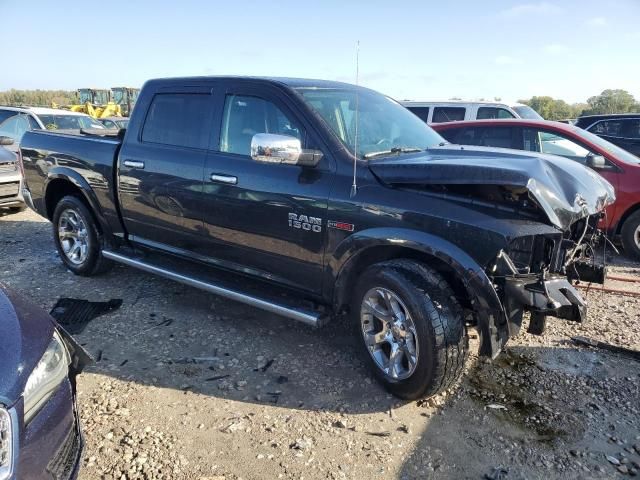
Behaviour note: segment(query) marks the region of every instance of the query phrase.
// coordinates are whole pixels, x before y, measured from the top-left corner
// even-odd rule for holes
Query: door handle
[[[237,177],[235,176],[226,175],[218,174],[211,174],[210,179],[212,182],[221,183],[229,185],[236,185],[237,183]]]
[[[124,160],[123,165],[130,168],[137,169],[144,169],[145,165],[146,164],[142,161],[126,160]]]

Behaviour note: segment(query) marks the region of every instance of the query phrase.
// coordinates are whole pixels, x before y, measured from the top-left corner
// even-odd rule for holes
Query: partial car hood
[[[382,182],[393,185],[487,185],[508,186],[527,189],[531,198],[537,202],[546,214],[551,224],[565,231],[578,219],[597,213],[615,200],[614,188],[609,182],[590,169],[574,161],[561,157],[507,149],[447,145],[433,148],[415,155],[401,155],[370,160],[368,164],[370,169]]]
[[[54,325],[47,315],[39,308],[27,302],[21,297],[0,283],[0,403],[11,405],[21,396],[29,376],[41,358],[52,338],[54,329]]]

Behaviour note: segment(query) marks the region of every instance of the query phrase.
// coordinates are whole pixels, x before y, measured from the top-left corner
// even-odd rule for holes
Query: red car
[[[512,119],[514,120],[503,120],[463,121],[430,125],[441,135],[452,144],[497,147],[532,151],[567,157],[588,166],[595,170],[615,187],[617,200],[605,210],[607,215],[602,224],[609,236],[620,236],[625,252],[640,260],[640,158],[605,140],[580,128],[567,124],[552,121],[538,120]]]

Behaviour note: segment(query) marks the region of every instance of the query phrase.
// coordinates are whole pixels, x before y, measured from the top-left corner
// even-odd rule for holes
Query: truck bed
[[[83,131],[66,132],[40,131],[35,130],[25,133],[20,146],[26,182],[30,191],[33,207],[39,214],[49,218],[52,212],[48,212],[45,203],[45,194],[48,185],[58,177],[70,177],[78,187],[91,187],[82,189],[89,196],[88,201],[100,207],[96,210],[104,217],[99,219],[104,228],[115,234],[123,230],[118,217],[117,202],[115,197],[117,188],[116,181],[116,165],[118,152],[122,141],[119,136],[90,134]]]

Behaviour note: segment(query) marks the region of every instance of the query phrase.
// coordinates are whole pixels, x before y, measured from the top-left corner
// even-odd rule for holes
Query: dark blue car
[[[75,400],[75,377],[91,359],[81,347],[45,313],[0,283],[0,480],[15,479],[48,479],[63,480],[77,478],[83,448],[83,443]]]

